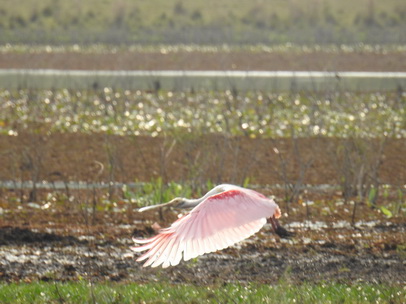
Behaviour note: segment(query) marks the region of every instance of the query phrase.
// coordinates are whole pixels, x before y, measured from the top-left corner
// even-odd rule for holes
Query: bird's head
[[[181,206],[185,204],[185,199],[182,197],[175,197],[174,199],[169,202],[163,205],[170,207],[181,208],[183,207]]]

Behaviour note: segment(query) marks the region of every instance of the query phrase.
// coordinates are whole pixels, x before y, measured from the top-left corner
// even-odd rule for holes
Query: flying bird
[[[180,218],[167,228],[161,229],[157,235],[148,239],[133,239],[138,246],[130,247],[134,252],[144,252],[136,261],[146,261],[143,266],[156,267],[162,265],[163,268],[178,265],[182,258],[186,261],[201,255],[226,248],[249,237],[259,231],[267,222],[271,223],[274,230],[280,237],[288,237],[293,234],[284,229],[277,220],[281,215],[280,209],[274,201],[253,190],[227,184],[222,184],[214,188],[199,199],[176,198],[167,203],[140,208],[138,212],[144,212],[153,209],[168,206],[179,208],[193,208],[190,212]]]

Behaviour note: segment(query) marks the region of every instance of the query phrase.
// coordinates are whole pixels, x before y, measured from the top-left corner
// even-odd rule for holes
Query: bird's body
[[[182,208],[189,208],[194,207],[190,212],[177,220],[168,228],[160,230],[159,234],[149,239],[144,240],[134,239],[135,243],[142,244],[131,248],[136,252],[147,251],[136,260],[138,261],[148,260],[144,263],[144,267],[149,266],[156,267],[160,265],[165,268],[179,264],[182,258],[186,261],[203,254],[223,249],[251,236],[257,232],[270,220],[275,231],[282,234],[286,232],[278,223],[276,219],[280,217],[281,213],[279,207],[274,201],[255,191],[232,185],[224,184],[212,189],[200,199],[191,199],[177,198],[168,203],[159,205],[140,208],[140,212],[165,206],[172,206]]]

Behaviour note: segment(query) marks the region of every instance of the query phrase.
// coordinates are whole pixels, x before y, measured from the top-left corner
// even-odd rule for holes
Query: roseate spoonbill
[[[176,198],[167,203],[140,208],[138,212],[169,206],[180,208],[194,208],[187,214],[175,221],[169,228],[161,229],[158,235],[144,240],[132,239],[141,246],[130,247],[133,251],[138,252],[147,251],[136,260],[139,261],[147,260],[143,266],[157,267],[162,264],[163,268],[178,265],[182,258],[186,261],[201,255],[223,249],[249,237],[257,232],[269,221],[277,234],[283,238],[292,235],[279,224],[277,219],[281,214],[279,207],[274,201],[253,190],[227,184],[222,184],[212,189],[200,199],[194,199]]]

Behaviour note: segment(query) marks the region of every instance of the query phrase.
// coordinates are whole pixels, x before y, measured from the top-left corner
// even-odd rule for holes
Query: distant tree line
[[[302,43],[351,43],[355,42],[376,43],[394,43],[401,44],[406,42],[406,3],[391,1],[386,10],[379,9],[373,0],[366,1],[363,7],[350,12],[351,6],[340,5],[333,7],[329,1],[308,1],[299,5],[291,0],[283,11],[274,2],[252,2],[240,9],[231,7],[229,3],[223,7],[219,4],[221,9],[208,11],[198,0],[193,7],[189,2],[175,1],[167,3],[165,7],[159,4],[163,1],[157,1],[156,9],[147,8],[141,3],[127,0],[117,1],[103,1],[109,5],[93,3],[84,4],[76,2],[44,1],[29,3],[21,9],[13,9],[11,5],[0,4],[0,43],[145,43],[283,43],[287,42]],[[275,4],[275,10],[269,7]]]

